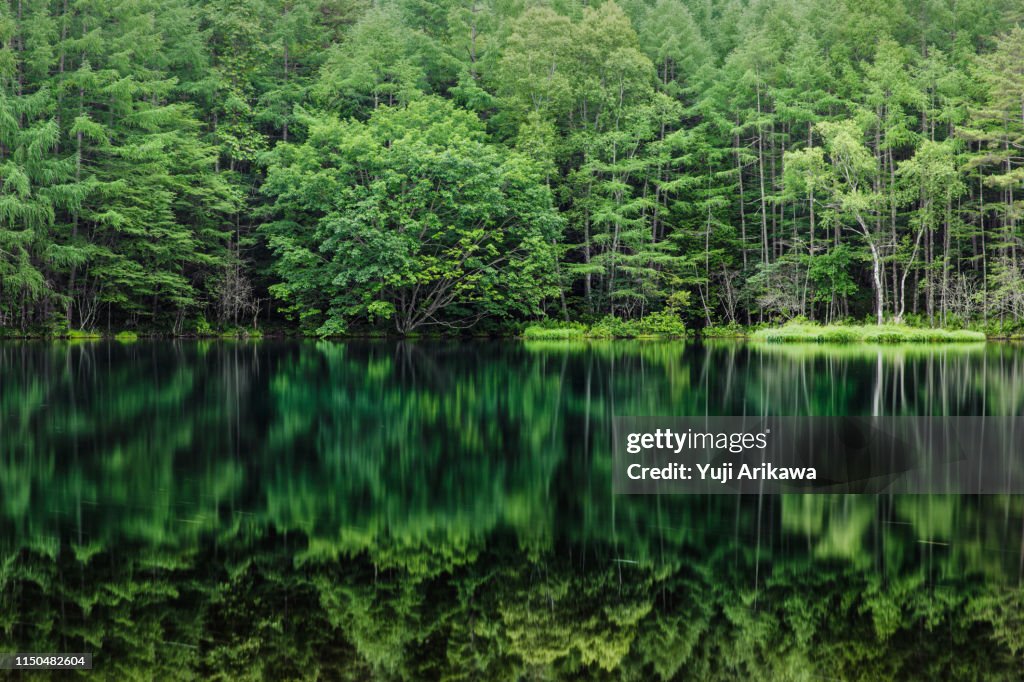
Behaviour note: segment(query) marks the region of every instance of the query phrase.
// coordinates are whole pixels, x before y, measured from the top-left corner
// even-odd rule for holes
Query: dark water
[[[1017,497],[858,496],[630,497],[611,495],[611,415],[775,414],[1024,415],[1024,347],[994,344],[956,348],[778,347],[668,343],[266,343],[0,344],[0,651],[93,652],[92,679],[864,679],[1024,679],[1024,499]]]

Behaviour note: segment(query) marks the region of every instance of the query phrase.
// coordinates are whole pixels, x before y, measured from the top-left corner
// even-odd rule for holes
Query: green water
[[[265,343],[0,343],[0,651],[93,652],[91,679],[638,679],[1024,679],[1024,498],[911,496],[617,497],[611,494],[611,415],[773,414],[1024,415],[1024,347],[1004,344],[886,348],[623,342]]]

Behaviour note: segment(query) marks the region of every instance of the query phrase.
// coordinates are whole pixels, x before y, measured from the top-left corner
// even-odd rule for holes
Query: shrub
[[[665,310],[652,313],[631,324],[639,332],[633,336],[658,336],[681,337],[686,336],[687,332],[684,322],[673,310]]]
[[[1017,339],[1024,338],[1024,325],[1008,321],[1001,322],[994,320],[981,328],[988,337],[1000,339]]]
[[[195,332],[198,337],[209,337],[217,335],[205,316],[201,316],[196,319],[195,326]]]
[[[624,322],[618,318],[609,315],[599,321],[590,327],[587,336],[593,338],[603,338],[607,339],[614,338],[627,338],[634,335],[629,334]]]
[[[749,335],[749,330],[739,323],[734,322],[724,325],[713,325],[705,327],[700,331],[703,338],[741,338]]]
[[[610,315],[603,318],[589,327],[579,323],[557,323],[549,322],[528,326],[522,333],[523,339],[534,340],[565,340],[587,338],[602,339],[658,337],[685,337],[687,332],[684,322],[671,309],[659,312],[650,314],[639,320],[624,320]]]

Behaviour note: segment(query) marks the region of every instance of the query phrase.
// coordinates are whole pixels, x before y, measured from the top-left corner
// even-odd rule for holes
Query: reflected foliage
[[[824,675],[847,679],[919,678],[1016,680],[1024,676],[1024,597],[1021,568],[1024,498],[919,496],[621,497],[610,494],[612,414],[1024,414],[1024,348],[993,344],[968,348],[813,348],[671,342],[478,343],[141,343],[132,344],[3,344],[0,356],[0,651],[93,651],[96,679],[810,679]]]

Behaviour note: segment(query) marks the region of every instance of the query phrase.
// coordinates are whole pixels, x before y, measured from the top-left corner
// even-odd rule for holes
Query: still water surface
[[[1024,500],[1019,497],[905,496],[625,497],[611,494],[611,415],[1024,415],[1024,347],[1004,344],[916,348],[760,346],[737,343],[267,342],[255,343],[0,343],[0,651],[93,652],[91,679],[865,679],[1024,679]]]

